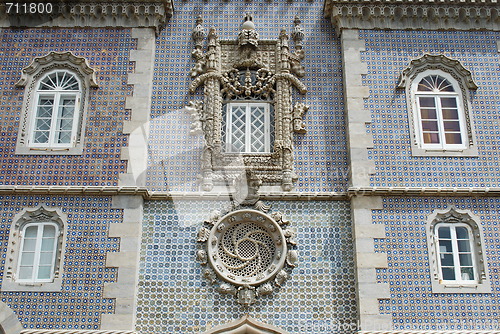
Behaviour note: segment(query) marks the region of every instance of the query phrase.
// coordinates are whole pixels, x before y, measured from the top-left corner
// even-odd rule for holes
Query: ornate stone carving
[[[185,109],[193,115],[192,132],[203,131],[205,142],[202,152],[200,180],[201,188],[206,191],[212,190],[214,186],[223,186],[232,185],[245,170],[251,170],[254,177],[259,179],[264,185],[280,185],[285,191],[290,191],[296,178],[293,168],[293,132],[304,133],[305,128],[301,118],[308,107],[303,104],[298,104],[293,109],[292,87],[296,88],[301,94],[305,94],[307,90],[305,86],[299,79],[305,72],[301,62],[304,58],[302,43],[304,33],[298,17],[295,21],[295,27],[292,36],[295,46],[295,51],[291,53],[286,32],[282,30],[277,41],[260,40],[251,16],[247,14],[241,30],[236,41],[220,41],[214,28],[210,29],[207,38],[206,51],[202,48],[204,33],[201,18],[197,19],[193,32],[194,48],[192,55],[196,62],[190,73],[194,79],[190,86],[190,92],[194,93],[198,87],[202,86],[204,91],[204,101],[200,111],[201,102],[193,102]],[[223,110],[226,105],[233,102],[261,102],[270,104],[274,132],[272,135],[271,152],[247,153],[238,154],[225,152],[223,133]]]
[[[126,28],[141,27],[154,28],[158,33],[173,13],[173,0],[143,0],[139,1],[123,0],[112,1],[98,0],[80,0],[78,1],[55,1],[51,2],[51,9],[39,14],[21,15],[13,15],[7,13],[5,4],[0,4],[0,27],[84,27],[122,27]]]
[[[196,239],[202,244],[197,253],[197,260],[204,266],[208,266],[204,271],[204,277],[212,284],[216,284],[216,290],[224,294],[229,294],[235,296],[241,305],[252,305],[259,296],[268,295],[272,293],[276,287],[281,287],[289,276],[291,268],[296,266],[298,259],[297,251],[293,249],[295,242],[291,242],[290,229],[283,230],[282,226],[289,223],[283,220],[281,213],[275,213],[271,216],[262,211],[251,209],[241,209],[228,213],[219,219],[212,215],[212,220],[205,221],[205,226],[201,227],[199,235],[206,236],[206,230],[210,230],[208,238],[203,237]],[[256,207],[270,209],[259,203]]]
[[[367,1],[363,0],[348,1],[339,0],[326,0],[324,10],[325,16],[330,18],[333,25],[337,28],[339,33],[342,29],[405,29],[418,30],[422,29],[431,30],[489,30],[500,31],[499,19],[500,11],[497,0],[486,0],[482,1],[470,0],[459,1],[453,0],[442,0],[438,2],[434,0],[410,0],[406,1],[394,0]]]

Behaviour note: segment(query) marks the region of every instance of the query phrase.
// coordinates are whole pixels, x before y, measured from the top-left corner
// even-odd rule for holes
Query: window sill
[[[433,281],[432,284],[432,293],[491,293],[491,288],[488,280],[480,283],[473,284],[459,283],[455,284],[450,282],[451,283],[441,283]]]
[[[37,147],[17,146],[16,149],[15,154],[22,155],[83,155],[83,145],[76,145],[78,146],[67,148],[51,148],[49,147],[45,148],[41,147]]]
[[[40,283],[32,282],[17,282],[11,279],[3,279],[1,286],[1,291],[27,291],[50,292],[56,292],[61,291],[62,285],[62,278],[57,278],[52,282],[38,282]]]
[[[420,148],[415,145],[412,148],[412,156],[424,156],[447,157],[462,157],[467,156],[472,157],[476,157],[479,155],[478,152],[477,147],[473,147],[462,149],[428,149]]]

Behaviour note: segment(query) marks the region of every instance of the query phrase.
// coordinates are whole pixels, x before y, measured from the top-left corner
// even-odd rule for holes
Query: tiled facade
[[[6,274],[12,241],[10,235],[16,214],[34,208],[57,209],[67,216],[61,291],[36,291],[36,286],[0,291],[0,334],[128,334],[181,333],[244,333],[252,327],[253,333],[396,333],[407,330],[436,334],[443,331],[500,333],[498,317],[500,295],[498,218],[500,192],[498,158],[499,143],[500,77],[500,10],[496,0],[464,0],[460,7],[453,0],[408,2],[388,1],[303,0],[282,2],[236,1],[117,1],[111,5],[101,0],[68,3],[72,10],[46,20],[23,23],[0,12],[0,205],[1,273]],[[221,41],[237,41],[245,13],[251,14],[260,41],[278,41],[282,27],[289,34],[302,27],[305,77],[297,78],[308,88],[305,95],[293,87],[289,104],[301,102],[310,107],[303,117],[307,133],[293,133],[293,167],[297,177],[292,191],[265,183],[260,190],[248,180],[248,189],[258,189],[254,198],[250,192],[240,208],[248,208],[257,197],[262,211],[270,204],[269,216],[280,211],[296,232],[298,261],[291,252],[286,260],[288,279],[268,295],[260,294],[254,303],[242,304],[238,292],[222,294],[222,287],[209,282],[199,250],[214,210],[232,211],[239,186],[216,187],[211,191],[200,187],[205,139],[201,134],[191,134],[193,120],[185,108],[192,101],[207,101],[209,88],[189,92],[195,45],[192,34],[199,16],[205,28],[213,27]],[[16,86],[22,71],[34,58],[66,50],[84,59],[95,72],[98,88],[90,88],[82,154],[15,154],[26,88]],[[416,59],[427,54],[447,56],[469,70],[478,89],[470,92],[470,110],[477,154],[421,156],[412,153],[411,111],[406,90],[397,88],[402,72]],[[455,289],[451,293],[439,293],[433,290],[428,230],[429,216],[452,207],[478,216],[491,292]],[[297,50],[295,39],[289,39],[290,54]],[[293,23],[296,16],[301,20],[299,28]]]
[[[194,261],[197,245],[195,236],[210,210],[228,207],[228,201],[191,201],[179,200],[174,202],[151,201],[145,205],[143,239],[141,258],[137,329],[141,333],[199,333],[209,328],[229,322],[248,314],[265,323],[271,323],[291,333],[331,333],[334,328],[346,328],[345,333],[356,326],[356,310],[354,290],[354,271],[351,240],[350,211],[346,201],[270,202],[273,211],[279,211],[286,215],[297,232],[299,242],[300,258],[298,266],[293,269],[291,279],[274,295],[262,297],[255,305],[245,307],[237,303],[233,296],[221,295],[203,278],[201,265]],[[172,316],[158,316],[166,313]]]
[[[499,261],[498,245],[499,241],[498,212],[499,202],[498,198],[485,197],[477,198],[423,197],[388,197],[383,199],[383,209],[373,211],[374,224],[386,224],[387,234],[386,239],[376,240],[375,249],[381,252],[386,252],[388,257],[388,268],[379,270],[377,279],[390,284],[391,299],[380,301],[380,312],[392,315],[394,328],[404,330],[498,330],[500,287],[498,279]],[[461,293],[438,294],[432,293],[430,281],[430,261],[427,248],[426,219],[434,210],[441,210],[451,206],[464,210],[469,210],[480,217],[484,235],[486,259],[492,284],[490,293]]]
[[[25,208],[34,208],[40,206],[51,208],[60,208],[63,213],[67,215],[67,236],[63,266],[63,280],[61,292],[11,291],[1,291],[1,301],[7,304],[18,316],[25,328],[56,329],[71,329],[75,330],[88,329],[96,330],[100,328],[101,314],[114,313],[115,303],[113,299],[103,297],[104,284],[116,281],[116,268],[106,268],[106,258],[108,253],[118,251],[120,239],[108,237],[109,224],[122,222],[122,211],[111,209],[111,197],[63,196],[28,196],[2,195],[0,199],[1,203],[1,226],[2,244],[2,264],[5,265],[5,261],[10,228],[14,218],[18,212]]]

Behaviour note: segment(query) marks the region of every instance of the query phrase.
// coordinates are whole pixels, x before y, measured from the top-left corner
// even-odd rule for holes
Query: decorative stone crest
[[[203,275],[210,284],[217,285],[216,289],[221,293],[235,296],[240,304],[248,306],[255,303],[259,296],[272,294],[276,287],[282,287],[289,275],[290,268],[295,267],[298,260],[297,251],[293,248],[296,244],[295,238],[296,232],[290,228],[284,228],[290,221],[284,220],[281,213],[275,212],[270,215],[266,213],[269,207],[258,201],[253,209],[246,208],[230,212],[220,218],[220,212],[213,212],[211,217],[199,231],[197,241],[202,244],[197,253],[197,260],[204,266]]]
[[[197,19],[192,35],[195,50],[191,53],[196,62],[189,74],[194,78],[189,90],[193,94],[199,86],[204,86],[204,101],[190,102],[186,109],[192,116],[191,132],[204,134],[204,144],[201,160],[201,188],[207,192],[215,187],[234,183],[243,170],[249,170],[266,185],[280,185],[284,191],[291,191],[296,176],[293,170],[293,133],[305,133],[305,126],[301,119],[308,107],[303,102],[293,106],[292,87],[296,88],[303,95],[308,90],[298,78],[304,76],[305,71],[301,63],[305,55],[302,45],[304,34],[299,18],[294,20],[295,27],[291,35],[296,49],[291,53],[286,31],[282,30],[277,41],[260,40],[252,16],[247,14],[236,41],[220,41],[214,28],[209,29],[206,44],[206,50],[203,50],[203,43],[206,35],[201,18]],[[229,103],[260,102],[269,106],[271,123],[271,143],[269,152],[247,153],[225,153],[223,124],[226,122],[223,111]]]

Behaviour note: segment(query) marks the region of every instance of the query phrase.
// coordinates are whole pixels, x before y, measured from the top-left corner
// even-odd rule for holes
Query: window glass
[[[77,119],[77,102],[80,95],[80,85],[75,76],[66,71],[56,71],[47,75],[40,81],[36,95],[37,102],[35,107],[31,142],[32,146],[45,147],[67,147],[71,146],[75,136],[75,123]]]
[[[57,227],[51,223],[36,223],[29,224],[24,228],[19,262],[18,279],[22,281],[42,282],[51,280],[53,275],[57,241]]]

